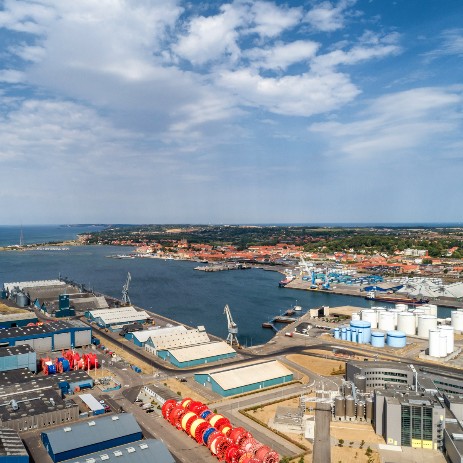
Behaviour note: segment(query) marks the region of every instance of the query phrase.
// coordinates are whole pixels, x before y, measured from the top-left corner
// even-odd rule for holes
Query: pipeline
[[[181,401],[169,400],[165,402],[161,409],[163,417],[173,426],[183,431],[198,443],[208,447],[212,455],[216,456],[218,460],[228,463],[276,463],[280,461],[279,456],[275,451],[256,440],[249,431],[241,427],[233,427],[228,418],[212,412],[206,405],[190,398],[186,398]]]

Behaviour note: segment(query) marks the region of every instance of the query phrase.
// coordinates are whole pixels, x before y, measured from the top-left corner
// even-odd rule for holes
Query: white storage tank
[[[441,334],[445,334],[447,342],[446,343],[447,348],[446,349],[446,353],[447,355],[453,352],[454,350],[454,330],[452,326],[451,326],[444,325],[439,327],[439,330]]]
[[[402,312],[398,314],[397,323],[397,330],[402,331],[407,335],[416,335],[416,326],[415,315],[410,312]]]
[[[436,329],[433,329],[429,331],[429,350],[428,352],[430,356],[439,358],[440,356],[440,347],[439,343],[440,339],[440,331]]]
[[[360,314],[358,313],[352,313],[351,318],[351,320],[356,321],[361,319],[360,316]]]
[[[384,311],[385,312],[380,312],[379,317],[378,327],[380,330],[387,331],[391,331],[395,329],[394,318],[394,314],[390,312]]]
[[[418,327],[418,317],[422,315],[424,315],[424,310],[423,310],[420,308],[416,309],[415,309],[411,312],[417,317],[415,318],[416,322],[416,327]]]
[[[429,330],[432,329],[437,329],[437,317],[436,317],[432,315],[420,315],[418,318],[418,336],[424,338],[429,338]]]
[[[394,318],[394,323],[395,327],[397,327],[398,319],[398,314],[404,312],[400,309],[393,308],[388,311],[393,314]]]
[[[378,325],[378,316],[375,310],[371,309],[366,309],[361,311],[361,319],[364,321],[370,322],[371,323],[371,327],[372,329],[376,329]]]
[[[439,330],[439,349],[440,357],[443,358],[447,356],[447,338],[446,334]]]
[[[403,311],[407,311],[408,309],[408,305],[406,304],[401,303],[397,303],[396,305],[395,303],[395,308],[400,311],[403,312]]]
[[[455,331],[462,332],[463,332],[463,309],[458,309],[451,312],[451,323]]]
[[[437,305],[433,304],[427,304],[430,309],[431,309],[430,312],[431,315],[435,315],[437,318],[438,309]]]

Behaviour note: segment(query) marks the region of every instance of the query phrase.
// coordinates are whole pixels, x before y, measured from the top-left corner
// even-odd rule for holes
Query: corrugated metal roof
[[[127,307],[113,308],[107,309],[91,310],[90,313],[93,318],[99,318],[106,324],[129,322],[138,320],[147,319],[151,317],[144,311],[137,311],[132,305]]]
[[[80,394],[80,396],[79,396],[84,403],[93,411],[99,411],[104,410],[104,408],[100,402],[91,394]]]
[[[169,349],[170,354],[174,356],[179,362],[184,362],[217,356],[227,354],[236,353],[235,350],[226,343],[222,341],[217,342],[212,342],[196,345],[184,347]]]
[[[209,374],[212,379],[217,382],[222,389],[227,390],[274,379],[289,375],[292,375],[292,372],[278,361],[271,361],[251,365],[244,367],[231,369],[218,372],[217,373],[211,372]]]
[[[174,459],[162,442],[154,439],[145,439],[147,440],[138,441],[106,450],[90,454],[74,459],[67,460],[66,463],[110,463],[114,461],[118,463],[175,463]]]
[[[47,434],[53,453],[56,454],[90,445],[114,439],[128,435],[142,432],[140,427],[132,414],[123,413],[116,415],[106,416],[88,421],[61,427],[50,431],[43,431],[42,434]]]
[[[210,340],[206,332],[200,331],[195,329],[193,330],[188,330],[168,333],[162,336],[152,337],[153,343],[156,349],[159,350],[173,349],[173,348],[190,346],[209,342]]]
[[[17,432],[15,430],[6,428],[2,428],[0,431],[0,456],[4,457],[15,456],[26,456],[27,452],[21,439]],[[10,461],[5,458],[5,460],[2,457],[2,461]]]
[[[186,332],[188,330],[182,325],[177,325],[179,326],[168,327],[149,330],[145,330],[134,332],[132,333],[135,338],[139,341],[144,343],[150,338],[155,338],[166,335],[172,333]]]

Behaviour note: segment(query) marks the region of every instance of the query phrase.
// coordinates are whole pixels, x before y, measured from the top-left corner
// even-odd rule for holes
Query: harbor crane
[[[131,304],[130,298],[129,295],[129,288],[131,279],[131,275],[130,272],[128,272],[126,281],[123,287],[122,292],[122,301],[124,305],[128,305]]]
[[[230,344],[231,346],[235,345],[239,347],[240,345],[237,337],[238,329],[237,324],[233,321],[230,309],[228,305],[226,305],[224,309],[224,314],[225,314],[227,318],[228,328],[228,335],[226,339],[226,342]]]

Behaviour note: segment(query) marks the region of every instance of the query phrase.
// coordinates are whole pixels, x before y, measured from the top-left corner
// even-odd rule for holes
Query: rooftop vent
[[[114,421],[119,420],[119,417],[117,416],[113,416],[112,419]]]
[[[139,445],[140,449],[147,449],[148,447],[149,446],[145,443],[143,443]]]
[[[87,425],[91,426],[95,426],[96,425],[95,421],[91,421],[87,423],[89,424]]]
[[[130,447],[126,449],[128,453],[132,453],[136,451],[134,447]]]
[[[122,451],[118,450],[117,450],[113,452],[116,457],[122,456],[123,455]]]
[[[65,432],[69,432],[73,429],[70,427],[66,427],[62,430]]]
[[[110,459],[108,458],[110,458],[108,454],[102,454],[104,455],[100,455],[100,457],[101,461],[108,460]]]

